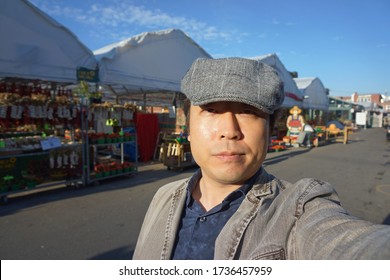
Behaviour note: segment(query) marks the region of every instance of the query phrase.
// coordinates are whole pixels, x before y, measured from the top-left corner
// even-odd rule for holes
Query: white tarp
[[[90,69],[96,69],[96,61],[92,51],[82,44],[72,32],[27,1],[25,0],[0,0],[0,7],[0,77],[12,77],[28,79],[36,79],[48,81],[68,82],[72,83],[77,82],[76,69],[79,67],[84,67]]]
[[[210,58],[211,56],[181,30],[175,29],[143,33],[114,44],[109,45],[93,52],[99,62],[100,82],[104,85],[121,85],[125,91],[119,92],[119,95],[131,92],[161,92],[165,91],[180,92],[180,83],[182,78],[190,67],[194,60],[200,57],[205,57]]]
[[[302,92],[305,97],[303,104],[303,108],[307,109],[322,110],[329,111],[329,99],[325,88],[319,78],[309,78],[295,78],[294,81],[296,82],[297,86]]]
[[[285,98],[282,107],[289,108],[295,106],[302,107],[303,103],[303,95],[301,91],[297,87],[289,71],[285,67],[276,54],[270,54],[262,56],[257,56],[250,59],[258,60],[262,62],[275,68],[277,71],[284,84]]]

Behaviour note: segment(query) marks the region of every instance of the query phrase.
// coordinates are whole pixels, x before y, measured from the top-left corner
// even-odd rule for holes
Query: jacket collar
[[[258,198],[259,198],[272,193],[272,183],[275,179],[275,177],[267,173],[263,167],[262,166],[257,174],[259,174],[258,175],[253,185],[252,190],[247,194]]]

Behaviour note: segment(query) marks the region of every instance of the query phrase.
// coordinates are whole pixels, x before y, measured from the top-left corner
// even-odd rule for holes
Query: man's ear
[[[187,138],[188,141],[190,141],[190,135],[188,135]]]

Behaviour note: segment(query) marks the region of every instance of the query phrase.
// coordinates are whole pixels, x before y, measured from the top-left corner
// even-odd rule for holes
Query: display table
[[[348,141],[349,133],[352,131],[350,127],[344,127],[344,129],[341,129],[333,127],[326,128],[325,126],[318,126],[314,129],[317,131],[316,133],[318,137],[318,141],[313,144],[316,146],[324,145],[325,144],[335,142],[340,142],[347,145]]]
[[[350,130],[348,127],[344,127],[344,129],[327,129],[327,130],[329,133],[329,140],[333,142],[340,142],[344,144],[347,144],[348,142],[348,135]]]

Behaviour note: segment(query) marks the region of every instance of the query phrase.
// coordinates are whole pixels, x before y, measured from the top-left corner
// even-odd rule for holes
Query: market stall
[[[95,56],[99,62],[100,82],[108,97],[114,98],[118,102],[129,102],[143,108],[142,113],[146,113],[145,107],[169,108],[169,122],[156,124],[156,120],[161,120],[156,113],[140,114],[136,122],[140,160],[145,161],[152,160],[159,130],[164,130],[167,124],[170,130],[176,131],[182,124],[178,123],[177,112],[180,108],[180,104],[184,97],[180,92],[181,79],[195,60],[200,57],[212,57],[181,30],[169,29],[160,31],[143,33],[94,51]],[[145,124],[146,117],[149,121],[149,125]]]
[[[71,185],[87,185],[96,180],[121,175],[132,174],[137,171],[137,152],[134,148],[135,156],[131,157],[125,150],[126,146],[131,144],[135,149],[137,138],[134,127],[134,118],[135,108],[132,104],[116,105],[108,102],[95,104],[74,92],[64,87],[60,87],[53,90],[49,84],[40,83],[36,85],[27,82],[23,85],[18,78],[18,83],[0,81],[0,161],[1,171],[0,192],[4,201],[10,192],[25,190],[34,187],[46,187],[60,184]],[[106,171],[110,171],[110,177],[101,171]]]
[[[307,112],[306,118],[309,123],[313,125],[322,125],[327,121],[324,119],[324,115],[329,109],[329,104],[328,91],[323,85],[319,78],[307,78],[293,78],[298,88],[306,98],[303,101],[303,107]]]
[[[85,176],[85,184],[89,184],[95,181],[126,175],[130,175],[136,173],[138,168],[137,141],[137,135],[135,129],[134,117],[136,110],[135,106],[127,103],[123,105],[114,104],[110,102],[93,103],[88,106],[88,119],[87,117],[88,135],[86,145],[87,170]]]
[[[60,183],[71,184],[82,183],[83,173],[83,141],[81,137],[81,130],[82,106],[79,99],[69,97],[73,94],[62,87],[54,89],[50,88],[50,84],[39,83],[35,84],[17,79],[17,82],[0,81],[0,163],[1,167],[0,176],[0,189],[2,201],[6,201],[6,197],[10,192],[19,191],[32,188],[55,185]]]
[[[83,122],[85,115],[84,97],[76,96],[74,92],[67,87],[72,84],[77,84],[77,70],[81,68],[90,71],[96,70],[97,63],[92,52],[81,43],[73,33],[37,8],[28,1],[22,0],[5,0],[0,2],[0,19],[4,28],[0,28],[0,37],[4,38],[0,46],[0,163],[1,167],[0,187],[1,197],[4,202],[8,194],[29,189],[60,184],[83,184],[85,176],[83,167],[86,161],[84,150],[85,136]]]
[[[124,98],[137,104],[143,106],[145,102],[152,105],[163,106],[171,105],[176,93],[180,92],[180,83],[182,78],[193,62],[195,60],[200,57],[211,57],[207,52],[182,31],[177,29],[170,29],[154,32],[146,32],[129,38],[94,51],[96,58],[99,62],[100,84],[120,98]]]

